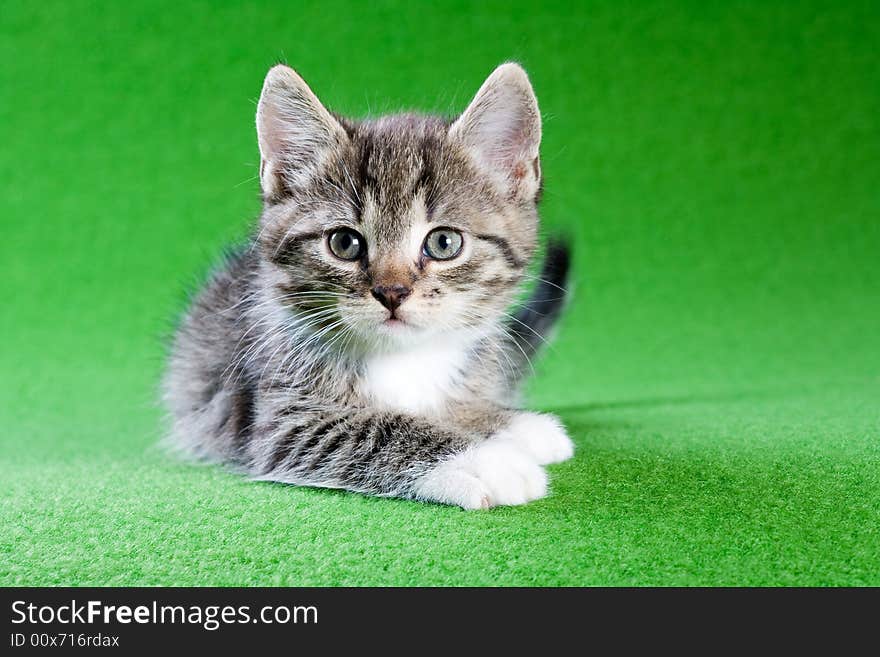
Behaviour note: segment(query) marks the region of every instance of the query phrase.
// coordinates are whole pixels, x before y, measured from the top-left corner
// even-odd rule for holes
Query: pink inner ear
[[[507,96],[500,104],[484,106],[481,114],[477,116],[470,128],[470,140],[482,154],[485,164],[493,168],[513,182],[518,183],[529,176],[528,166],[529,162],[534,156],[533,152],[535,148],[533,131],[529,123],[530,117],[527,107],[523,107],[518,103],[519,99]]]

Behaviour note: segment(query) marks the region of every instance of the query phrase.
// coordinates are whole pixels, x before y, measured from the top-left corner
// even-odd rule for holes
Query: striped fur
[[[169,443],[190,456],[230,464],[259,479],[455,504],[469,509],[523,503],[547,493],[543,464],[571,456],[572,446],[557,420],[516,409],[516,393],[524,368],[560,314],[568,256],[562,245],[551,246],[541,278],[530,299],[517,308],[513,305],[535,252],[538,222],[540,115],[527,77],[520,67],[506,63],[492,74],[463,115],[454,121],[409,113],[356,122],[329,113],[293,69],[277,66],[268,74],[257,113],[264,209],[249,243],[218,268],[190,306],[176,334],[163,387],[172,423]],[[463,236],[461,254],[449,260],[432,259],[423,247],[426,235],[437,228],[456,230]],[[355,231],[367,246],[356,261],[343,261],[328,248],[328,235],[343,228]],[[387,309],[375,289],[407,290],[398,308]]]

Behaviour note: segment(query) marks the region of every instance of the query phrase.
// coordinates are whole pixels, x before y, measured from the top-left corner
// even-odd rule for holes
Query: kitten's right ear
[[[259,147],[261,156],[260,179],[264,197],[268,199],[280,197],[286,190],[306,183],[320,167],[330,153],[346,142],[348,138],[343,127],[321,103],[302,78],[290,66],[276,65],[267,73],[258,105],[256,119]]]
[[[539,150],[541,138],[541,117],[536,98],[527,74],[517,63],[507,63],[497,67],[483,84],[468,107],[449,129],[450,136],[462,142],[475,159],[494,180],[502,191],[513,198],[534,200],[540,188]]]

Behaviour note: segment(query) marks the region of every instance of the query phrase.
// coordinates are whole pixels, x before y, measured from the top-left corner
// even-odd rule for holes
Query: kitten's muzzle
[[[393,313],[411,293],[412,289],[401,284],[389,285],[391,286],[381,285],[374,286],[371,290],[372,296],[378,300],[382,305]]]

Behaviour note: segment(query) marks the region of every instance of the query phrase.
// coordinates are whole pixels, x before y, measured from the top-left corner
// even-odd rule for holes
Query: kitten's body
[[[529,302],[507,314],[536,246],[540,122],[527,79],[518,66],[504,65],[491,77],[466,113],[453,125],[434,117],[403,115],[356,123],[331,116],[292,70],[277,66],[268,76],[258,115],[265,207],[250,245],[227,260],[195,300],[177,332],[166,381],[166,400],[173,418],[172,442],[196,457],[234,464],[257,478],[456,504],[469,508],[522,503],[546,494],[546,477],[540,465],[570,457],[572,445],[555,418],[515,410],[517,387],[531,356],[558,315],[568,260],[564,250],[551,247],[542,277]],[[462,235],[459,254],[451,258],[431,259],[423,243],[432,232]],[[326,237],[342,229],[366,242],[358,261],[336,258]]]

